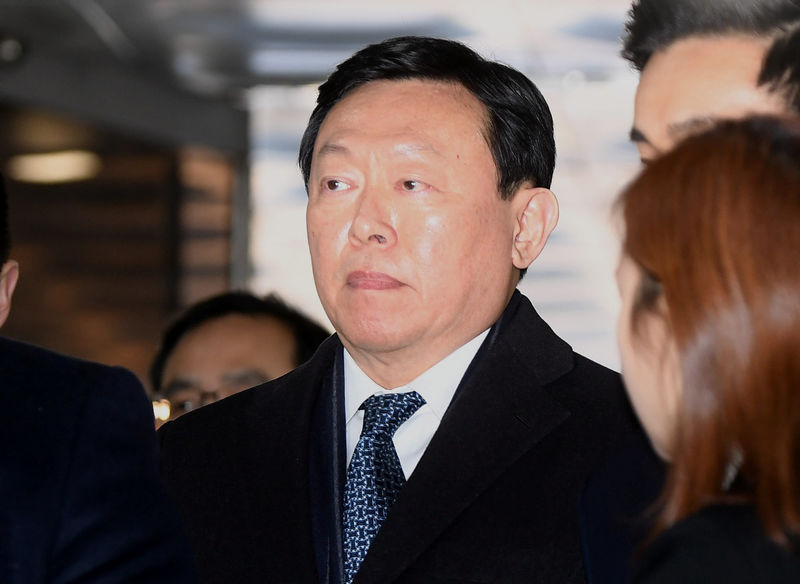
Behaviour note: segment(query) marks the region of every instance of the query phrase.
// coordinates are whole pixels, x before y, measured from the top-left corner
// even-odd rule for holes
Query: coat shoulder
[[[688,517],[662,533],[642,554],[634,574],[633,583],[694,582],[722,581],[734,583],[759,582],[787,583],[800,581],[800,556],[770,540],[764,531],[753,508],[746,505],[711,505]]]
[[[132,395],[137,399],[144,400],[144,391],[135,375],[124,368],[105,365],[62,354],[33,345],[0,337],[0,368],[3,372],[6,399],[15,394],[25,393],[29,399],[44,398],[49,395],[55,395],[61,404],[83,400],[89,393],[107,391],[113,392],[121,397]]]
[[[602,416],[614,415],[633,416],[633,412],[620,374],[575,352],[574,355],[574,367],[561,381],[565,387],[569,387],[570,391],[564,391],[564,399],[569,399],[581,404],[583,408]]]

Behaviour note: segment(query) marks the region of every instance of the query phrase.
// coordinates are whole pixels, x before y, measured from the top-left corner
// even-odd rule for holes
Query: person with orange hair
[[[667,152],[683,139],[712,127],[719,121],[758,115],[800,115],[800,0],[633,0],[625,27],[622,55],[640,74],[635,101],[630,135],[643,162],[648,162]],[[589,584],[616,584],[629,581],[632,557],[651,527],[649,517],[643,513],[653,502],[664,483],[663,465],[643,436],[636,436],[626,444],[616,449],[594,469],[582,493],[579,512],[584,560]]]
[[[800,294],[800,122],[755,117],[741,122],[728,122],[685,141],[669,153],[651,162],[622,194],[618,202],[625,233],[617,276],[622,302],[618,328],[623,374],[631,400],[655,450],[669,463],[666,484],[658,502],[652,538],[639,556],[633,579],[636,584],[671,582],[800,582]]]

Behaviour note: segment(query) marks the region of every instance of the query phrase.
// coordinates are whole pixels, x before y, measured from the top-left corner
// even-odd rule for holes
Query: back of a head
[[[375,81],[418,79],[461,84],[482,103],[487,112],[486,137],[498,171],[498,190],[504,198],[511,195],[520,186],[529,183],[533,186],[550,187],[555,161],[555,148],[552,119],[547,103],[533,83],[519,71],[500,63],[486,60],[463,44],[451,40],[423,37],[410,36],[394,38],[368,46],[340,64],[320,88],[317,103],[301,141],[299,163],[307,187],[310,173],[314,146],[318,132],[329,111],[350,92],[367,83]]]
[[[800,0],[635,0],[629,12],[623,44],[622,56],[641,72],[652,55],[679,40],[694,36],[709,36],[731,34],[740,34],[750,36],[769,36],[795,22],[800,21]]]
[[[662,314],[678,349],[683,391],[669,479],[660,524],[665,528],[707,504],[741,496],[754,504],[769,535],[783,544],[790,533],[800,534],[800,358],[800,203],[800,122],[765,117],[736,122],[724,122],[710,131],[688,139],[649,165],[619,198],[626,233],[622,250],[639,265],[642,276],[632,322],[646,312]],[[726,492],[721,485],[735,455],[744,458],[734,492]],[[667,310],[658,311],[662,299]]]

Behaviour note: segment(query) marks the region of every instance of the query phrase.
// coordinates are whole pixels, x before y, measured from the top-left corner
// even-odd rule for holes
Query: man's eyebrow
[[[257,368],[244,368],[224,373],[222,377],[223,381],[228,382],[238,382],[251,379],[259,379],[265,381],[269,381],[270,379],[269,375]]]
[[[197,385],[195,381],[189,378],[183,377],[176,377],[163,387],[161,393],[168,396],[175,392],[187,389],[197,389]]]
[[[708,115],[703,117],[692,118],[668,126],[668,134],[677,141],[688,136],[708,129],[714,125],[718,120]]]
[[[348,154],[349,152],[348,148],[340,144],[333,142],[329,142],[322,145],[316,155],[317,156],[327,155],[334,154]]]
[[[629,136],[630,140],[635,143],[649,143],[649,141],[642,131],[635,127],[630,130]]]

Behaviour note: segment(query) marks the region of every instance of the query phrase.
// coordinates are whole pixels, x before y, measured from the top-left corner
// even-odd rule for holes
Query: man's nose
[[[358,198],[350,231],[350,241],[355,245],[375,245],[387,248],[393,246],[397,239],[397,235],[395,227],[395,214],[391,201],[391,193],[376,187],[364,188]]]

